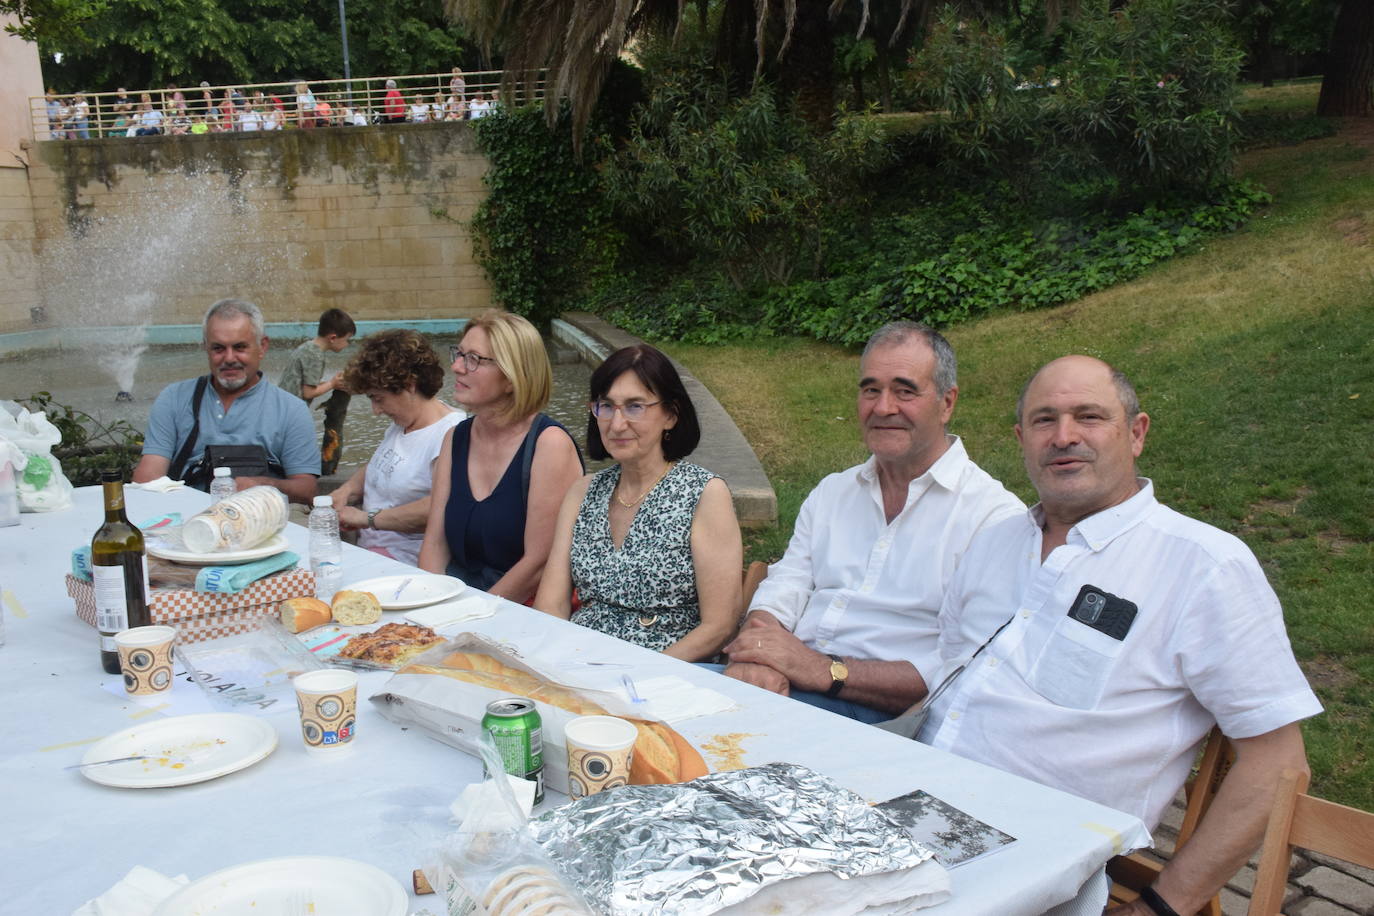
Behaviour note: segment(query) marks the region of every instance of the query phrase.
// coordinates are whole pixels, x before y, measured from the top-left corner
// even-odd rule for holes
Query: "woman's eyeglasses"
[[[456,363],[461,359],[468,372],[474,372],[484,363],[496,364],[493,358],[482,356],[476,353],[462,350],[457,345],[450,345],[449,350],[451,362]]]
[[[590,402],[588,406],[592,414],[599,420],[611,420],[615,412],[618,408],[627,421],[636,421],[642,419],[649,408],[661,403],[660,401],[652,402],[633,401],[622,405],[618,405],[608,400],[604,399]]]

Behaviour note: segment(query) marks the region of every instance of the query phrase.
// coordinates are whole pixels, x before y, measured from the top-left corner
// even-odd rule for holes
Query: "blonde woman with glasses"
[[[452,575],[473,586],[520,603],[529,603],[537,589],[552,545],[554,522],[564,495],[582,473],[581,456],[568,430],[542,413],[552,391],[552,368],[540,334],[525,318],[492,309],[470,322],[452,351],[455,401],[472,415],[447,436],[434,468],[432,499],[418,565],[427,571]]]

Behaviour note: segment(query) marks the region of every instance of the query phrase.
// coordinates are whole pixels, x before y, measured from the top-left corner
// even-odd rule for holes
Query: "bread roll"
[[[380,620],[382,611],[381,605],[375,595],[369,592],[345,590],[336,593],[333,599],[332,611],[334,619],[344,625],[363,625],[375,623]]]
[[[485,653],[455,652],[446,657],[439,665],[408,665],[400,673],[440,675],[493,690],[507,695],[520,696],[553,706],[578,715],[604,715],[609,714],[597,704],[581,697],[574,691],[505,665]],[[636,785],[668,784],[686,781],[706,775],[709,771],[700,753],[676,731],[664,723],[628,718],[640,732],[634,747],[629,783]]]
[[[312,597],[299,597],[281,601],[278,607],[282,624],[292,633],[298,633],[314,627],[329,623],[332,618],[332,612],[330,606],[324,602]]]

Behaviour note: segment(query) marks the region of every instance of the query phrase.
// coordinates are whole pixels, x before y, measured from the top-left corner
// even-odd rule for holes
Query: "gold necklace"
[[[617,485],[616,499],[619,504],[626,508],[633,508],[641,502],[653,488],[657,486],[667,475],[672,469],[676,462],[669,462],[661,475],[640,493],[638,497],[628,502],[620,497],[618,492],[619,488],[619,482]]]

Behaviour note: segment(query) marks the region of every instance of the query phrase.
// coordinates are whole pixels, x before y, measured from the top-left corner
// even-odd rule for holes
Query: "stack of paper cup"
[[[224,499],[187,521],[182,528],[182,537],[187,549],[197,553],[251,548],[266,541],[285,527],[289,517],[289,507],[286,495],[273,487],[264,485],[246,489]]]

